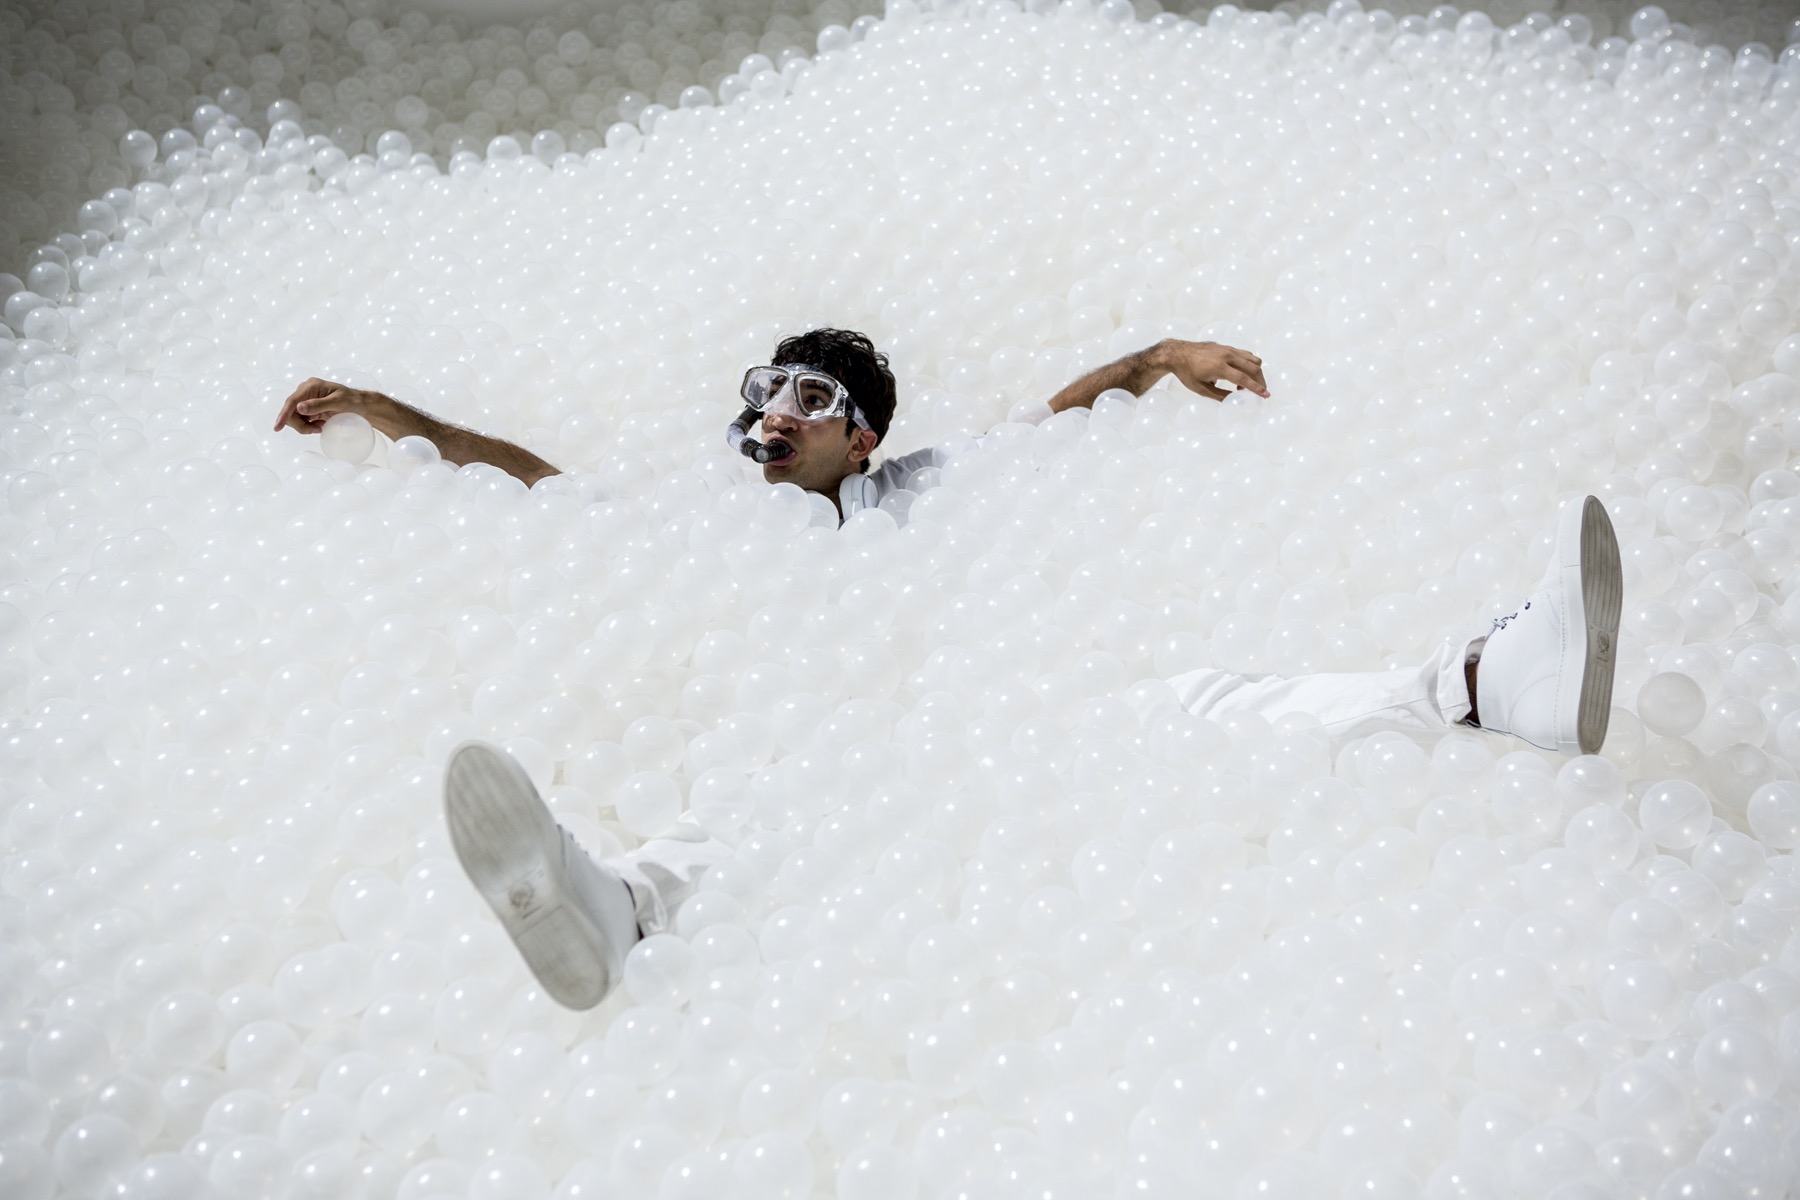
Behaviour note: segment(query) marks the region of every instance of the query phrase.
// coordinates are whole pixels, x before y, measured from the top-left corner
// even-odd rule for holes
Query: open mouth
[[[779,437],[774,437],[765,442],[765,446],[771,455],[766,465],[781,465],[797,457],[797,451],[791,444]]]

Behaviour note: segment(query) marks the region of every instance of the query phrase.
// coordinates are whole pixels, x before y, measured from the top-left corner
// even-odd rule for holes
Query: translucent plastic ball
[[[1624,798],[1626,781],[1622,772],[1613,762],[1597,755],[1583,755],[1569,760],[1559,768],[1556,778],[1556,790],[1566,804],[1577,809],[1592,805],[1608,805],[1617,803]]]
[[[1357,753],[1358,771],[1366,785],[1391,804],[1404,809],[1414,806],[1422,797],[1431,769],[1431,760],[1416,741],[1400,733],[1380,733],[1370,737]]]
[[[290,1026],[274,1019],[250,1022],[235,1033],[226,1048],[226,1067],[228,1077],[234,1087],[252,1088],[277,1094],[283,1093],[297,1081],[304,1067],[300,1041]]]
[[[537,1113],[559,1104],[574,1081],[574,1073],[559,1041],[545,1032],[527,1031],[512,1034],[488,1060],[488,1085],[516,1112]]]
[[[889,1085],[877,1079],[854,1078],[835,1085],[828,1090],[820,1103],[817,1119],[818,1129],[832,1147],[842,1153],[863,1145],[884,1144],[892,1139],[901,1116]]]
[[[649,837],[669,830],[682,810],[682,797],[679,788],[669,776],[659,771],[643,771],[628,777],[619,789],[616,804],[619,821],[639,837]]]
[[[1648,1138],[1659,1145],[1679,1136],[1691,1113],[1690,1092],[1671,1068],[1648,1059],[1635,1059],[1616,1068],[1601,1081],[1595,1092],[1595,1111],[1604,1129],[1617,1134]]]
[[[25,1060],[33,1082],[53,1097],[74,1097],[98,1087],[108,1071],[111,1055],[104,1033],[90,1021],[79,1019],[63,1019],[47,1026],[30,1040]]]
[[[1644,725],[1654,733],[1666,737],[1681,737],[1698,727],[1706,713],[1706,698],[1700,686],[1689,676],[1675,672],[1662,672],[1652,676],[1640,690],[1637,701],[1637,712]]]
[[[1747,818],[1753,832],[1771,850],[1788,851],[1800,846],[1800,785],[1789,781],[1776,781],[1762,786],[1753,793],[1747,807]]]
[[[836,1195],[842,1200],[914,1200],[919,1195],[920,1179],[911,1157],[891,1146],[872,1145],[861,1148],[846,1157],[839,1169],[836,1182]]]
[[[156,160],[158,148],[156,138],[144,130],[134,129],[123,135],[120,142],[120,154],[126,163],[137,168],[146,167]]]
[[[625,962],[625,986],[639,1004],[681,1007],[691,998],[696,981],[697,965],[693,949],[686,940],[666,934],[657,934],[642,939],[631,948]]]
[[[472,1173],[467,1194],[470,1200],[550,1200],[551,1184],[543,1166],[530,1158],[514,1154],[496,1157],[478,1165]]]
[[[790,1133],[773,1131],[755,1135],[742,1145],[732,1162],[732,1174],[742,1195],[770,1200],[802,1199],[810,1194],[814,1177],[812,1156],[801,1139]]]
[[[415,1073],[396,1072],[378,1078],[365,1089],[358,1102],[357,1121],[362,1135],[383,1151],[398,1156],[410,1154],[433,1136],[443,1101],[426,1080]]]
[[[1778,1091],[1782,1082],[1780,1059],[1768,1038],[1748,1024],[1731,1022],[1708,1031],[1695,1048],[1693,1060],[1695,1075],[1702,1089],[1715,1101],[1726,1107],[1748,1100],[1768,1099]]]
[[[97,1114],[83,1117],[70,1124],[55,1140],[53,1160],[57,1178],[70,1193],[80,1195],[97,1194],[104,1186],[125,1176],[138,1161],[140,1154],[138,1143],[126,1123],[115,1117]]]
[[[1641,895],[1633,897],[1615,909],[1607,924],[1607,938],[1610,945],[1632,956],[1655,960],[1669,966],[1676,965],[1693,940],[1689,925],[1672,906],[1653,896]]]
[[[448,1156],[473,1164],[506,1152],[512,1147],[515,1111],[498,1096],[490,1092],[474,1091],[458,1096],[442,1109],[437,1121],[435,1133],[438,1145]]]
[[[1735,903],[1769,871],[1766,849],[1754,839],[1731,829],[1705,836],[1694,850],[1692,860],[1695,871],[1709,878],[1726,900]]]
[[[919,1030],[907,1052],[908,1069],[912,1079],[931,1094],[947,1098],[959,1095],[971,1085],[972,1060],[979,1047],[972,1035],[959,1024],[938,1021]]]
[[[322,1092],[300,1098],[283,1114],[277,1130],[277,1140],[286,1151],[298,1157],[331,1148],[347,1149],[354,1144],[357,1134],[355,1109],[350,1100],[331,1093]]]
[[[180,1200],[205,1193],[208,1188],[205,1169],[192,1159],[181,1154],[161,1153],[144,1158],[119,1177],[115,1184],[117,1200]]]
[[[1120,1117],[1113,1098],[1095,1085],[1074,1085],[1060,1088],[1045,1097],[1038,1109],[1037,1124],[1038,1136],[1057,1163],[1087,1178],[1096,1177],[1107,1169],[1115,1152],[1115,1140],[1119,1133]]]
[[[387,459],[388,465],[403,476],[409,477],[420,468],[441,462],[441,456],[435,445],[424,437],[410,435],[397,439],[389,449]]]
[[[1712,805],[1702,790],[1688,780],[1674,779],[1656,784],[1646,791],[1639,804],[1639,825],[1658,846],[1684,851],[1697,845],[1710,828],[1713,817]]]
[[[1682,990],[1672,973],[1659,963],[1640,961],[1618,968],[1607,978],[1602,989],[1602,1005],[1608,1020],[1636,1039],[1648,1041],[1667,1036],[1681,1016]]]
[[[365,462],[374,447],[374,431],[368,420],[359,414],[346,412],[333,415],[326,422],[320,433],[320,449],[329,459],[354,464]]]
[[[812,511],[809,494],[793,484],[781,483],[769,489],[762,497],[757,507],[758,520],[768,532],[779,538],[791,537],[806,528],[811,519]]]
[[[1611,805],[1595,805],[1581,810],[1572,817],[1564,831],[1564,844],[1597,872],[1626,869],[1635,861],[1639,852],[1639,834],[1629,818]]]
[[[637,1007],[628,1010],[613,1021],[606,1034],[607,1059],[610,1066],[643,1083],[652,1082],[669,1074],[679,1062],[681,1023],[679,1016],[663,1008]]]

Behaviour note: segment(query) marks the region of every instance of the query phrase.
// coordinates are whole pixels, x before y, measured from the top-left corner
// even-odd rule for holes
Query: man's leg
[[[1419,667],[1377,672],[1325,673],[1289,678],[1270,675],[1242,676],[1216,669],[1201,669],[1168,679],[1181,705],[1190,713],[1222,722],[1234,713],[1254,713],[1272,722],[1289,713],[1306,713],[1318,719],[1333,738],[1350,739],[1385,730],[1440,731],[1470,718],[1472,667],[1486,638],[1441,643]]]
[[[707,834],[684,813],[673,828],[659,836],[647,839],[636,849],[624,855],[604,860],[602,865],[617,874],[632,892],[639,930],[644,937],[667,930],[673,919],[677,906],[690,895],[707,869],[732,855],[732,847]]]
[[[1603,505],[1592,496],[1568,503],[1557,516],[1557,538],[1544,576],[1519,611],[1499,620],[1483,638],[1441,644],[1419,668],[1380,672],[1323,674],[1288,679],[1272,676],[1245,677],[1214,669],[1189,672],[1168,680],[1180,703],[1191,713],[1220,721],[1235,712],[1253,712],[1271,721],[1289,712],[1305,712],[1319,719],[1334,737],[1352,738],[1383,730],[1438,731],[1460,722],[1515,736],[1541,748],[1573,754],[1598,753],[1608,728],[1622,596],[1622,573],[1616,536]]]
[[[1484,728],[1510,733],[1536,746],[1571,754],[1598,754],[1609,726],[1623,585],[1617,536],[1602,502],[1591,495],[1564,505],[1556,519],[1556,538],[1544,576],[1519,610],[1495,622],[1484,649],[1478,685],[1478,703]]]
[[[650,839],[635,851],[603,863],[593,860],[555,820],[521,766],[501,749],[471,741],[453,753],[445,771],[446,815],[453,846],[464,868],[548,994],[567,1007],[583,1010],[597,1005],[622,981],[625,956],[641,937],[665,929],[673,909],[690,891],[708,866],[728,856],[731,850],[686,821],[670,836]]]

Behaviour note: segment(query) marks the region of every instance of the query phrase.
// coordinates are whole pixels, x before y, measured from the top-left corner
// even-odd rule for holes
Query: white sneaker
[[[1596,754],[1604,741],[1609,722],[1622,594],[1622,573],[1616,536],[1604,505],[1594,496],[1565,505],[1558,517],[1557,541],[1545,576],[1519,611],[1495,621],[1477,665],[1477,708],[1480,727],[1516,736],[1540,748],[1572,754]]]
[[[445,772],[445,807],[451,841],[468,876],[492,908],[547,994],[566,1007],[583,1010],[597,1006],[622,979],[624,956],[640,937],[631,890],[617,875],[588,856],[556,822],[519,763],[499,748],[472,740],[453,751]]]

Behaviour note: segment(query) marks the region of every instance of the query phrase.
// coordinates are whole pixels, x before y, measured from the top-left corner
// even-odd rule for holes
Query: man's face
[[[762,464],[764,479],[770,483],[790,482],[804,489],[834,496],[844,476],[854,473],[873,445],[874,434],[856,428],[847,418],[834,417],[819,421],[803,421],[787,412],[771,412],[762,417],[762,441],[769,446],[785,445],[793,451],[786,458]]]

